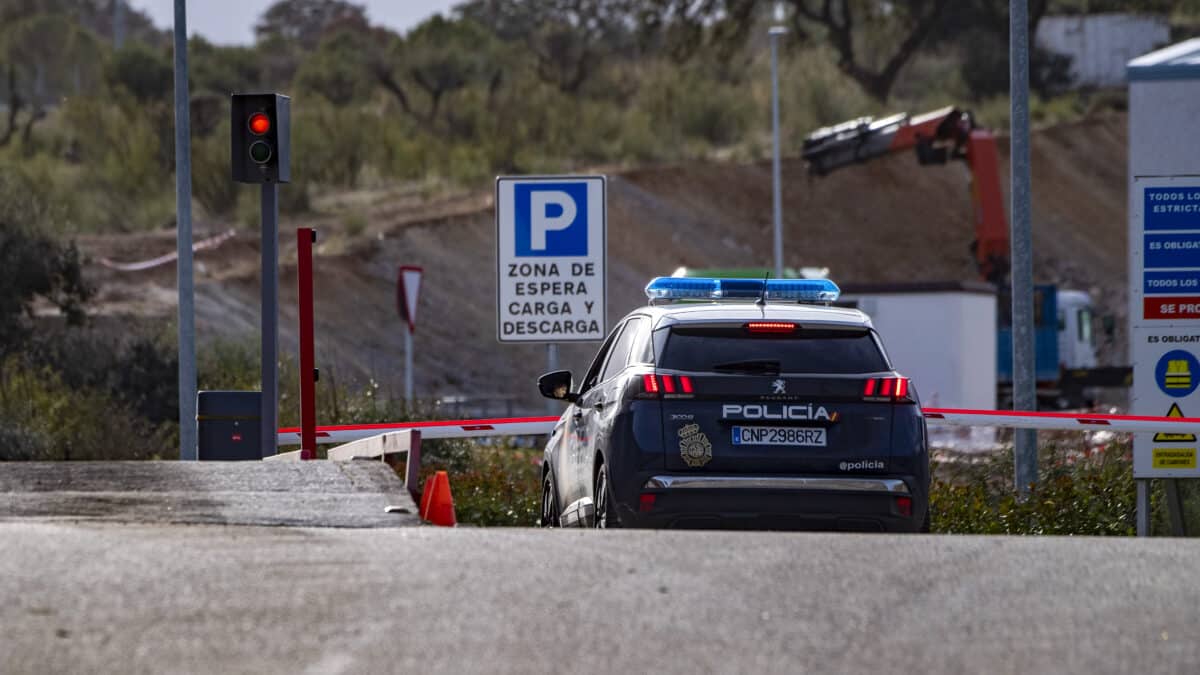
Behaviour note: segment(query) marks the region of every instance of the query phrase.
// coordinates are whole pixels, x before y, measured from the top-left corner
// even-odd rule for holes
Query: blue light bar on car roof
[[[650,301],[747,299],[756,300],[761,297],[769,301],[800,302],[804,303],[835,302],[840,294],[840,289],[834,282],[824,279],[726,279],[700,278],[657,277],[647,285],[645,292]]]

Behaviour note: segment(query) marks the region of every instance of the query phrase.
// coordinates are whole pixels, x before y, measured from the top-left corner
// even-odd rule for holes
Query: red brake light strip
[[[643,386],[646,393],[657,394],[659,393],[659,385],[655,376],[651,374],[645,374],[643,377]]]
[[[884,378],[871,378],[864,381],[863,396],[870,399],[888,399],[896,401],[909,400],[909,379],[902,377],[888,377]]]
[[[680,394],[690,395],[696,392],[690,376],[683,376],[643,374],[642,378],[643,382],[643,391],[648,394],[656,395],[661,394]]]
[[[794,332],[796,328],[796,324],[788,322],[760,321],[753,321],[746,324],[747,330],[752,333],[768,333],[781,334]]]

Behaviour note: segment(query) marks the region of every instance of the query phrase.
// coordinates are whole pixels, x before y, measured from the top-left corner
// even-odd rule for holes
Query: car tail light
[[[639,512],[645,513],[652,511],[655,505],[657,497],[657,494],[651,493],[640,494],[639,501]]]
[[[878,383],[878,379],[872,378],[865,381],[863,396],[866,397],[874,397]]]
[[[796,324],[789,322],[763,321],[751,321],[746,324],[746,328],[750,333],[767,334],[786,334],[795,332],[796,328]]]
[[[657,395],[661,391],[656,377],[652,374],[645,374],[643,377],[643,389],[645,393]]]
[[[661,377],[663,393],[672,394],[676,392],[675,382],[673,376],[669,375],[662,375]]]
[[[897,496],[895,499],[895,505],[897,513],[901,516],[907,518],[912,516],[912,498],[907,496]]]
[[[911,387],[909,379],[904,377],[886,377],[882,378],[870,378],[865,381],[863,389],[863,396],[865,400],[879,401],[912,402],[910,394]]]
[[[642,398],[656,398],[662,395],[689,396],[695,394],[695,388],[690,376],[663,375],[646,374],[642,376]]]

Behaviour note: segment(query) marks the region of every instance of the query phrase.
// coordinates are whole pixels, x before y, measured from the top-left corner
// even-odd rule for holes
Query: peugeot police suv
[[[860,311],[830,307],[840,291],[828,280],[659,278],[645,288],[650,304],[627,315],[608,336],[578,385],[568,370],[549,373],[538,379],[542,395],[569,402],[544,449],[541,522],[547,526],[795,529],[918,531],[928,530],[929,461],[924,420],[913,383],[894,370],[868,317]]]

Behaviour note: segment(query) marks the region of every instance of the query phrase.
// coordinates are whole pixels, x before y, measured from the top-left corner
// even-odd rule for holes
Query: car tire
[[[593,492],[595,512],[593,525],[597,528],[616,528],[620,526],[615,510],[615,505],[612,499],[612,492],[608,477],[607,464],[601,463],[597,469]]]
[[[930,511],[927,506],[923,520],[918,530],[919,533],[931,533],[931,526]]]
[[[561,527],[561,510],[558,504],[558,498],[552,472],[547,470],[543,479],[541,514],[539,521],[540,526],[546,528],[554,528]]]

